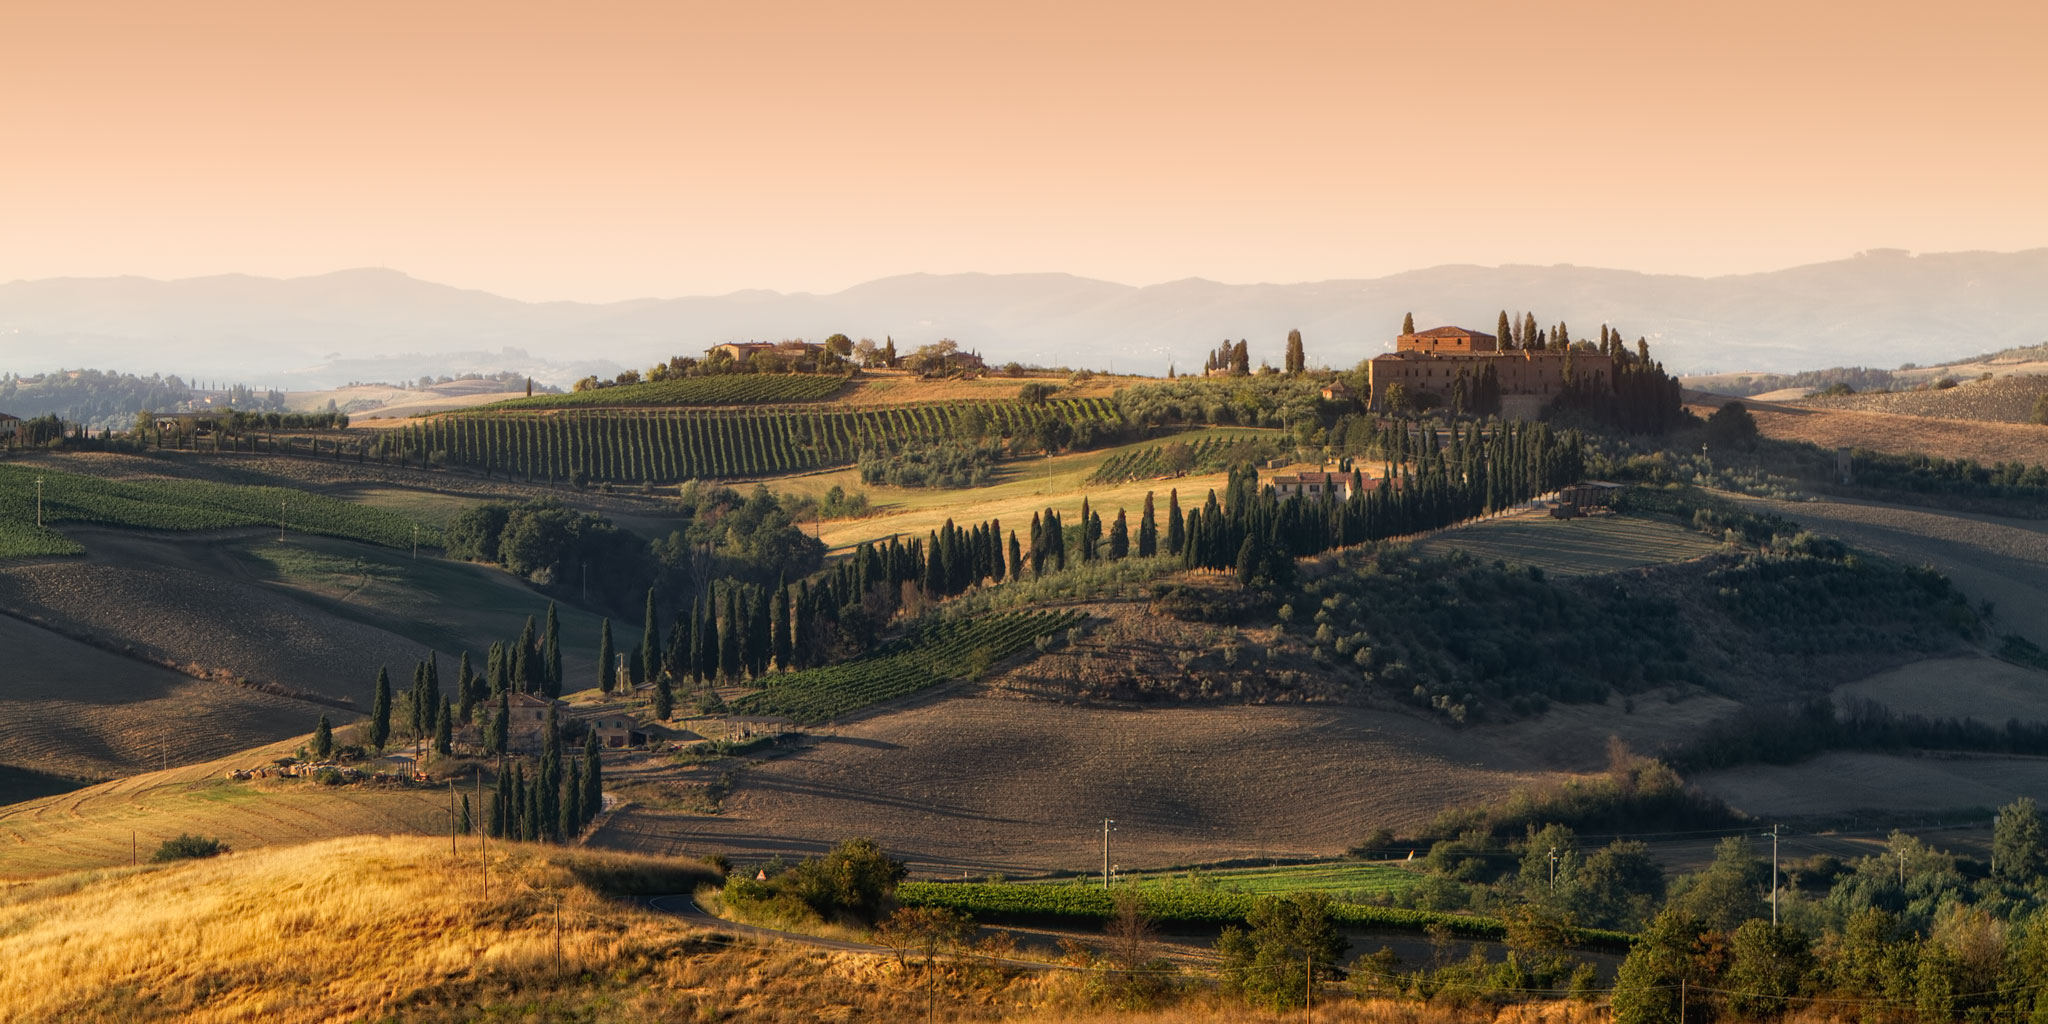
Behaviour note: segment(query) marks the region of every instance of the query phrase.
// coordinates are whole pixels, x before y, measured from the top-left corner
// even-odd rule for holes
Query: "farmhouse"
[[[1596,351],[1502,350],[1495,336],[1458,327],[1442,327],[1398,336],[1395,352],[1374,357],[1368,362],[1373,407],[1384,409],[1390,387],[1398,383],[1410,400],[1436,405],[1454,405],[1454,395],[1462,389],[1469,400],[1482,379],[1489,376],[1498,386],[1503,417],[1533,419],[1545,404],[1564,390],[1568,379],[1593,386],[1605,381],[1613,371],[1610,357]]]
[[[725,355],[736,362],[744,362],[757,353],[771,353],[790,360],[814,358],[824,350],[822,344],[799,341],[787,341],[776,343],[762,342],[728,343],[715,346],[707,351],[707,356]]]
[[[649,735],[637,719],[623,712],[610,710],[585,719],[586,726],[597,735],[600,746],[608,748],[643,747],[649,742]]]
[[[11,439],[19,434],[21,420],[18,417],[4,413],[0,413],[0,440]]]
[[[1327,494],[1334,495],[1341,500],[1350,498],[1353,490],[1354,474],[1346,472],[1306,471],[1295,474],[1274,476],[1270,482],[1278,498],[1301,497],[1317,498]]]
[[[534,694],[514,692],[507,696],[508,731],[508,747],[511,752],[537,754],[545,749],[551,710],[558,708],[563,702]]]

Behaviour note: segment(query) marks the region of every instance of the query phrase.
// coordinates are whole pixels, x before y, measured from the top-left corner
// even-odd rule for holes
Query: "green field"
[[[1554,519],[1542,512],[1524,512],[1441,531],[1414,544],[1415,553],[1439,557],[1460,550],[1485,563],[1499,560],[1562,575],[1589,575],[1648,565],[1686,561],[1713,552],[1720,547],[1715,540],[1669,520],[1628,515],[1597,516],[1568,520]]]
[[[1195,885],[1246,894],[1281,894],[1300,891],[1322,891],[1337,898],[1356,901],[1406,892],[1419,883],[1419,874],[1393,865],[1363,862],[1336,862],[1247,868],[1197,869],[1192,871],[1133,873],[1119,877],[1126,883],[1144,889]]]
[[[289,531],[359,540],[387,547],[411,547],[415,522],[399,514],[291,488],[223,484],[192,480],[115,481],[63,471],[0,465],[0,557],[79,554],[83,549],[53,529],[37,526],[37,480],[42,481],[42,516],[45,524],[85,524],[173,531],[192,531],[279,525],[281,516]],[[422,544],[439,546],[439,529],[422,526],[418,537]]]
[[[1080,617],[1071,612],[1000,614],[932,625],[870,656],[837,665],[769,677],[766,687],[735,702],[735,708],[745,713],[786,716],[802,723],[824,722],[864,707],[958,678],[972,677],[1030,646],[1038,638],[1068,627]]]
[[[834,396],[846,386],[849,378],[834,374],[718,374],[616,386],[588,391],[521,397],[489,405],[488,409],[552,409],[645,406],[709,406],[771,404],[822,400]]]
[[[1102,463],[1092,478],[1092,482],[1107,483],[1154,479],[1174,473],[1210,473],[1223,471],[1244,463],[1259,461],[1277,456],[1285,446],[1285,435],[1282,431],[1225,428],[1190,432],[1186,435],[1124,448]],[[1178,448],[1186,451],[1185,465],[1177,468],[1170,465],[1168,456]]]

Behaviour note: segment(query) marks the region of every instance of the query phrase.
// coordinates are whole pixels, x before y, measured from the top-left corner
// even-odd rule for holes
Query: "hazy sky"
[[[896,272],[1057,270],[1140,284],[1191,276],[1238,282],[1373,276],[1440,263],[1573,263],[1699,274],[1766,270],[1886,246],[1928,251],[2048,246],[2048,5],[2036,0],[1490,3],[735,3],[6,0],[0,4],[0,279],[70,275],[306,274],[371,264],[529,299],[693,295],[748,287],[825,291]]]

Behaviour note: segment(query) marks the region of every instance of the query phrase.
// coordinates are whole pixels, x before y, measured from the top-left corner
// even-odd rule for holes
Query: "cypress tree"
[[[758,588],[749,587],[747,591],[748,627],[745,646],[746,660],[750,675],[758,680],[765,675],[768,662],[773,652],[771,632],[771,619],[767,595]]]
[[[447,756],[452,754],[452,732],[454,716],[453,709],[447,698],[443,695],[436,718],[434,748],[437,754]]]
[[[1009,574],[1012,579],[1021,578],[1025,567],[1020,542],[1017,534],[1013,529],[1009,536]]]
[[[584,753],[584,792],[582,796],[585,820],[593,820],[602,808],[602,773],[600,748],[596,734],[592,732],[587,736]]]
[[[776,665],[782,672],[791,669],[792,651],[792,639],[790,625],[790,601],[786,581],[778,581],[769,610],[772,636],[773,658]]]
[[[551,601],[547,608],[543,646],[543,665],[546,687],[544,691],[549,698],[558,698],[562,692],[563,676],[560,643],[560,628],[556,604]]]
[[[596,664],[598,687],[606,698],[610,697],[615,689],[614,653],[612,631],[609,618],[605,617],[601,623],[600,640]]]
[[[669,721],[673,712],[673,693],[669,678],[666,674],[655,681],[652,704],[656,716],[663,721]]]
[[[509,687],[509,667],[503,642],[493,642],[487,656],[487,669],[490,697],[496,697],[506,692]]]
[[[375,692],[371,722],[370,742],[373,747],[381,751],[389,740],[391,724],[391,693],[387,668],[380,667],[376,680]]]
[[[580,762],[572,760],[567,763],[567,773],[560,801],[561,831],[565,839],[572,839],[581,833],[583,824],[582,809],[583,789]]]
[[[538,689],[540,670],[536,662],[538,639],[537,625],[533,616],[529,615],[515,645],[513,668],[514,683],[520,692],[532,692]]]
[[[487,808],[486,825],[487,834],[493,838],[503,838],[506,834],[507,819],[510,808],[510,773],[501,762],[490,802]]]
[[[1401,333],[1405,335],[1411,335],[1415,333],[1414,318],[1411,312],[1404,314]]]
[[[498,709],[490,724],[490,730],[487,748],[490,753],[503,755],[509,752],[509,692],[500,694]]]
[[[1095,541],[1098,532],[1090,526],[1094,520],[1088,499],[1084,496],[1080,517],[1081,534],[1080,541],[1079,558],[1081,562],[1086,563],[1093,561],[1097,555]]]
[[[471,805],[469,795],[465,793],[461,798],[461,807],[458,831],[460,835],[470,835],[473,831]]]
[[[1305,356],[1301,334],[1298,329],[1292,329],[1288,332],[1285,359],[1285,370],[1290,375],[1299,375],[1305,371]]]
[[[1169,496],[1169,507],[1167,527],[1167,550],[1169,554],[1178,555],[1182,553],[1186,537],[1183,513],[1178,502],[1177,489],[1171,489]]]
[[[659,658],[654,589],[650,587],[646,595],[641,653],[642,663],[641,669],[643,679],[653,679],[659,671]]]
[[[313,753],[316,760],[324,761],[330,758],[333,752],[333,738],[330,720],[324,713],[318,720],[313,738]]]
[[[718,629],[716,599],[715,593],[709,593],[704,600],[698,638],[700,646],[700,659],[695,668],[695,673],[699,679],[708,681],[716,676],[719,665],[720,645],[720,635]]]
[[[1151,557],[1157,554],[1157,531],[1155,505],[1153,492],[1148,491],[1145,497],[1137,530],[1137,556],[1142,557]]]
[[[464,724],[471,722],[475,703],[477,699],[475,678],[469,654],[466,650],[461,653],[458,669],[457,687],[458,699],[458,721]]]
[[[1120,507],[1109,533],[1109,558],[1119,560],[1129,556],[1129,538],[1125,511]]]
[[[743,666],[741,662],[743,624],[740,613],[736,586],[728,586],[726,593],[724,625],[720,638],[720,652],[719,665],[720,675],[729,680],[740,680],[743,676]]]
[[[1498,347],[1503,350],[1513,348],[1512,330],[1507,312],[1503,309],[1499,313],[1496,328]]]

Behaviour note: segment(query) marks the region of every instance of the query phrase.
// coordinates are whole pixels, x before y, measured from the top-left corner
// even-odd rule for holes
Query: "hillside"
[[[1821,409],[1866,411],[1910,416],[2036,425],[2031,422],[2032,412],[2041,396],[2048,391],[2048,375],[2027,374],[1995,377],[1989,380],[1966,380],[1950,388],[1834,396],[1814,395],[1804,398],[1799,404]]]
[[[132,278],[20,281],[0,285],[0,322],[28,362],[0,369],[28,372],[94,364],[154,369],[167,341],[179,344],[179,372],[291,389],[338,386],[352,380],[411,379],[429,362],[437,373],[514,370],[565,386],[588,373],[608,376],[678,355],[680,337],[699,348],[717,341],[851,334],[915,345],[950,337],[968,348],[1028,363],[1162,373],[1171,362],[1192,369],[1218,338],[1247,338],[1275,362],[1286,329],[1303,330],[1313,362],[1339,368],[1386,349],[1405,311],[1421,320],[1487,327],[1498,310],[1571,310],[1584,332],[1601,320],[1650,339],[1675,371],[1790,371],[1822,365],[1936,363],[1995,348],[2042,343],[2048,252],[1911,254],[1876,249],[1847,259],[1762,273],[1702,278],[1567,266],[1440,266],[1373,279],[1287,284],[1228,284],[1192,279],[1136,287],[1057,274],[921,274],[881,279],[827,295],[748,291],[723,296],[636,300],[609,304],[529,303],[427,283],[387,270],[354,270],[284,281],[233,275],[166,282]]]

